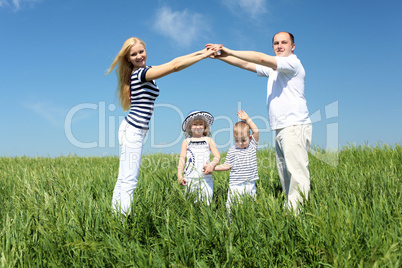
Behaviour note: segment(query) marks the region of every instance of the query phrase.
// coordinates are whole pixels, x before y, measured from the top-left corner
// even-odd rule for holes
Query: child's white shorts
[[[198,193],[198,200],[205,200],[209,206],[213,196],[213,181],[212,176],[206,176],[203,178],[190,178],[186,177],[187,185],[187,190],[190,192],[194,192]]]
[[[247,194],[253,197],[254,199],[256,196],[256,186],[255,181],[248,181],[246,182],[229,186],[228,197],[226,205],[229,210],[231,204],[236,201],[240,202],[241,197]]]

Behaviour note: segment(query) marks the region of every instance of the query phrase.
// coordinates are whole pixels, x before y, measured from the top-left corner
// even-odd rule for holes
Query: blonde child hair
[[[192,118],[187,125],[185,132],[185,136],[188,137],[192,137],[192,135],[191,128],[193,124],[202,122],[204,126],[204,128],[203,135],[206,136],[210,137],[211,136],[211,132],[210,127],[207,123],[204,117],[202,116],[197,116],[193,118]]]
[[[239,121],[234,125],[233,130],[234,136],[243,136],[250,135],[250,129],[249,125],[245,122],[243,121]]]

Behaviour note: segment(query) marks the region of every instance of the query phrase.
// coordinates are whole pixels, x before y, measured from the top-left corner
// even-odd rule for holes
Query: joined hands
[[[214,53],[209,57],[214,59],[216,58],[229,56],[229,50],[226,48],[221,44],[213,44],[209,43],[204,46],[206,47],[208,51],[213,51]]]

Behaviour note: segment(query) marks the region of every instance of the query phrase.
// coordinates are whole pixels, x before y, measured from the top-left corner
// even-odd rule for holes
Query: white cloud
[[[20,4],[21,0],[12,0],[13,3],[16,9],[19,9],[20,8]]]
[[[235,15],[240,16],[245,15],[249,17],[250,19],[255,20],[259,19],[262,15],[267,13],[266,5],[267,6],[266,0],[222,0],[223,4],[227,6]]]
[[[98,105],[94,103],[81,103],[74,106],[69,109],[64,108],[56,105],[52,102],[46,101],[31,101],[31,102],[23,104],[25,108],[30,110],[53,125],[58,126],[65,124],[66,118],[70,117],[70,123],[76,123],[80,121],[85,121],[94,116],[98,115],[97,109],[100,109]]]
[[[208,28],[202,15],[201,14],[188,11],[187,9],[183,11],[172,11],[172,9],[168,7],[163,7],[157,10],[156,19],[154,26],[154,29],[158,31],[159,33],[168,37],[179,44],[185,47],[190,45],[194,41],[205,31],[208,29]]]
[[[0,8],[10,6],[12,6],[16,9],[14,10],[18,10],[21,8],[26,5],[30,5],[34,3],[40,2],[42,0],[0,0]]]
[[[0,0],[0,8],[3,7],[7,6],[8,4],[7,0]]]
[[[45,119],[49,122],[54,125],[60,125],[64,123],[64,116],[67,112],[65,110],[51,103],[41,101],[37,102],[31,102],[24,105],[25,107],[26,108],[33,111],[40,116]]]

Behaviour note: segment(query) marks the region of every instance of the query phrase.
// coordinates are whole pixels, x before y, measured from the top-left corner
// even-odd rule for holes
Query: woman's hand
[[[219,50],[221,49],[217,46],[209,46],[211,47],[206,47],[206,48],[202,50],[205,56],[205,58],[209,58],[207,57],[213,58],[218,55],[219,55]]]
[[[213,54],[208,57],[212,58],[215,58],[221,56],[221,50],[223,47],[223,45],[217,44],[208,44],[204,46],[208,49],[208,50],[213,51]]]

